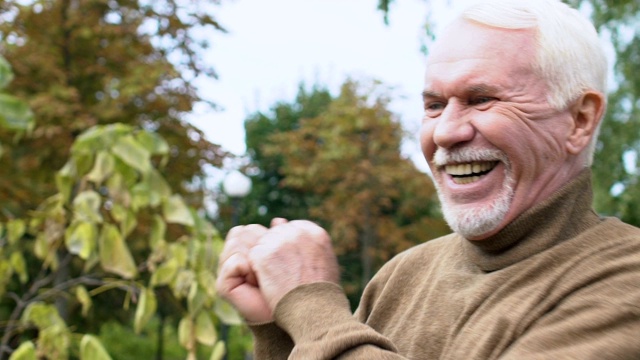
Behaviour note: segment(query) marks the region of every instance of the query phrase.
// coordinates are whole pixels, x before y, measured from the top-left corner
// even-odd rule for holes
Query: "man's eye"
[[[495,98],[489,97],[476,97],[469,100],[469,102],[470,105],[479,105],[488,103],[494,100],[495,100]]]
[[[425,112],[425,116],[429,118],[435,118],[439,116],[445,108],[446,104],[442,102],[435,101],[433,102],[429,102],[425,103],[424,108]]]
[[[444,108],[444,104],[440,102],[430,102],[432,103],[425,104],[425,110],[435,111],[440,110],[441,110]]]

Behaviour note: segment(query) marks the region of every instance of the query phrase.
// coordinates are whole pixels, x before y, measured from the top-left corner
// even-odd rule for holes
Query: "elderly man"
[[[425,114],[420,135],[422,149],[432,171],[446,219],[455,233],[423,244],[402,253],[386,264],[368,285],[354,316],[338,283],[338,269],[327,234],[311,222],[276,219],[270,229],[255,225],[234,228],[229,234],[219,270],[218,290],[245,316],[255,334],[256,359],[640,359],[640,230],[612,218],[600,218],[591,208],[592,195],[589,170],[599,123],[605,110],[606,61],[593,26],[576,11],[555,0],[485,1],[464,11],[439,37],[428,59],[423,97]]]

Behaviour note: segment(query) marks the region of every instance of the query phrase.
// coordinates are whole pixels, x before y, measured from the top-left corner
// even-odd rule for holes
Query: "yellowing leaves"
[[[89,311],[92,306],[92,301],[90,296],[87,290],[84,286],[78,286],[75,291],[76,297],[78,301],[81,305],[81,313],[83,317],[87,316]]]
[[[11,253],[10,262],[11,266],[14,272],[18,275],[20,283],[25,284],[28,280],[28,276],[26,264],[25,260],[22,254],[18,252]]]
[[[164,216],[167,222],[181,224],[187,226],[194,226],[195,223],[192,214],[181,197],[177,195],[172,195],[163,205],[163,210]]]
[[[99,339],[94,336],[90,335],[83,335],[80,345],[80,360],[110,360],[112,359],[99,340]]]
[[[154,315],[157,309],[157,300],[153,289],[147,288],[143,288],[141,292],[140,297],[139,303],[136,309],[134,320],[134,330],[136,333],[140,333],[142,329]]]
[[[217,316],[221,319],[223,323],[227,324],[236,325],[241,324],[243,321],[237,311],[227,302],[221,299],[216,299],[215,306],[215,312]]]
[[[98,193],[92,190],[87,190],[78,194],[73,201],[73,210],[74,218],[76,219],[93,223],[101,223],[103,219],[100,210],[102,205],[102,201]]]
[[[210,346],[214,345],[217,339],[217,335],[211,315],[208,312],[202,311],[196,316],[195,331],[196,340],[200,343]]]
[[[109,224],[105,224],[100,235],[99,242],[100,264],[104,270],[117,274],[126,279],[131,279],[137,277],[137,268],[132,256],[124,240],[116,227]]]
[[[105,151],[100,151],[96,156],[95,162],[93,167],[91,171],[86,175],[87,179],[94,182],[99,184],[103,182],[107,177],[111,175],[115,168],[115,160],[112,155]]]
[[[178,265],[176,259],[171,259],[163,263],[156,269],[153,274],[150,281],[150,286],[159,286],[171,284],[174,280],[178,271]]]
[[[14,75],[12,71],[11,66],[7,60],[3,57],[0,57],[0,89],[4,89],[13,79]]]
[[[116,141],[111,150],[113,154],[122,160],[123,162],[142,173],[145,173],[151,169],[149,160],[151,155],[147,149],[135,140],[134,136],[124,136]]]
[[[196,343],[199,343],[210,346],[215,346],[217,339],[217,333],[210,313],[205,311],[199,311],[195,317],[195,319],[191,317],[185,317],[180,321],[178,329],[179,339],[180,343],[187,349],[193,349]]]
[[[26,224],[23,220],[15,219],[7,222],[6,226],[8,242],[11,244],[15,244],[24,234],[26,230]]]
[[[11,355],[8,360],[37,360],[36,351],[34,344],[30,341],[26,341],[19,346]]]
[[[65,244],[69,252],[76,255],[85,260],[89,259],[90,256],[94,254],[96,247],[98,231],[96,226],[94,223],[85,221],[76,221],[66,230],[65,237]]]
[[[0,127],[14,130],[27,131],[32,129],[34,125],[33,114],[28,106],[21,100],[12,96],[0,93]]]
[[[85,321],[96,330],[111,314],[124,320],[129,306],[137,306],[135,324],[139,331],[156,313],[154,291],[161,291],[174,306],[168,316],[176,320],[185,316],[187,299],[181,284],[174,281],[178,272],[185,274],[201,272],[203,265],[184,250],[184,255],[171,261],[170,244],[211,241],[213,233],[193,217],[200,215],[173,191],[188,195],[189,204],[197,203],[203,190],[183,185],[204,174],[201,164],[220,165],[226,153],[203,137],[201,132],[182,118],[199,98],[190,82],[185,80],[146,34],[137,33],[135,28],[149,16],[172,21],[166,31],[185,30],[180,40],[192,44],[176,48],[194,59],[186,66],[198,72],[208,70],[189,49],[201,42],[190,42],[189,29],[207,23],[206,11],[197,11],[183,19],[174,13],[148,15],[138,4],[106,7],[88,3],[49,2],[43,8],[39,2],[22,3],[11,0],[3,5],[16,10],[0,24],[1,31],[15,40],[0,39],[9,62],[0,57],[0,166],[6,175],[1,194],[0,236],[4,241],[0,249],[0,296],[6,297],[5,289],[11,289],[18,306],[2,320],[3,331],[7,334],[0,345],[5,356],[13,351],[12,360],[59,359],[104,360],[112,359],[95,336],[75,333],[86,326],[78,326],[78,311],[65,316],[69,324],[62,322],[53,303],[60,309],[81,309],[85,317],[94,306],[109,306],[93,312]],[[103,292],[120,292],[124,303],[92,302],[92,296]],[[198,336],[210,344],[206,323],[200,322]],[[99,25],[106,17],[119,17],[126,20]],[[4,92],[9,84],[24,102]],[[178,288],[182,298],[171,298],[173,288]],[[58,14],[62,14],[75,25],[69,27]],[[34,304],[21,313],[19,304]],[[17,64],[15,78],[8,63]],[[132,12],[142,14],[140,18],[127,18]],[[205,298],[202,304],[210,304],[213,300]],[[184,226],[167,225],[167,220]],[[168,289],[153,289],[154,284]],[[155,221],[151,235],[151,218]]]

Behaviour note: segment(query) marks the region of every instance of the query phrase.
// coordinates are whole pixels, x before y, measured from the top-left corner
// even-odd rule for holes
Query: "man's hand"
[[[249,254],[252,247],[256,245],[259,239],[267,232],[267,228],[260,225],[249,225],[247,226],[237,226],[230,230],[225,241],[225,246],[220,256],[219,261],[218,277],[216,285],[219,294],[231,303],[248,322],[258,323],[272,321],[272,312],[259,287],[256,275],[249,260]]]
[[[268,304],[270,311],[274,310],[277,304],[284,296],[288,292],[300,285],[316,282],[339,282],[339,271],[337,262],[328,233],[317,225],[309,221],[300,220],[288,222],[280,220],[271,224],[272,228],[262,235],[259,240],[249,251],[249,260],[258,280],[260,292]]]

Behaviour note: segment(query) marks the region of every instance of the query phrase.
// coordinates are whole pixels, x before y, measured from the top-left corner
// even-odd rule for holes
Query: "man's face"
[[[432,172],[447,221],[455,231],[470,239],[481,240],[496,233],[523,212],[544,199],[576,175],[582,167],[576,157],[569,154],[566,148],[566,141],[574,125],[570,110],[558,111],[547,104],[547,84],[534,71],[532,66],[535,56],[535,36],[531,30],[507,30],[491,28],[465,21],[458,21],[449,28],[432,49],[427,64],[424,98],[425,113],[420,134],[421,146]]]

